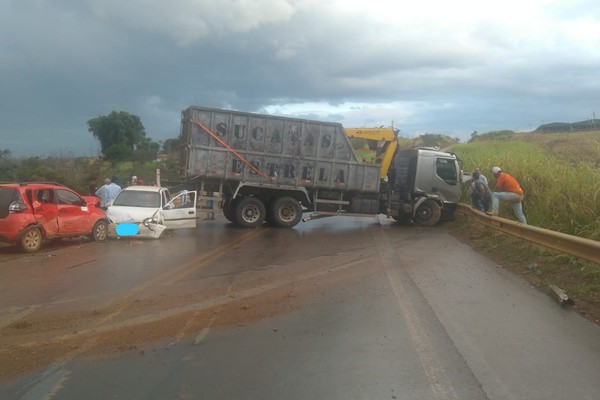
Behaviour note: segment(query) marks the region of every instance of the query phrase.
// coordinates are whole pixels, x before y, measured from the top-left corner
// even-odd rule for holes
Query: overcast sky
[[[406,138],[425,133],[446,134],[466,141],[475,129],[480,133],[504,129],[528,131],[543,123],[581,121],[600,116],[600,0],[362,0],[1,0],[0,5],[0,149],[10,149],[14,156],[96,155],[100,146],[88,130],[87,120],[117,110],[139,115],[151,140],[158,141],[179,136],[181,110],[197,105],[339,122],[348,127],[395,125]]]

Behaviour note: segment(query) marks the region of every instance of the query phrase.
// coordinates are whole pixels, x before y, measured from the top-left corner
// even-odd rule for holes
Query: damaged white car
[[[111,237],[160,238],[165,230],[169,229],[190,228],[196,228],[196,214],[197,192],[193,191],[183,191],[171,196],[167,188],[151,186],[130,186],[121,191],[106,213],[109,221],[108,234]]]

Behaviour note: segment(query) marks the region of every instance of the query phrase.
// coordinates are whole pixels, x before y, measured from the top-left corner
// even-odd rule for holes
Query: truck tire
[[[42,246],[43,240],[43,236],[41,231],[39,228],[32,226],[33,227],[26,228],[21,235],[19,242],[19,246],[24,252],[31,253],[39,251]]]
[[[414,217],[414,223],[419,226],[428,227],[432,227],[437,224],[440,220],[441,216],[441,208],[438,203],[433,200],[427,200],[419,206]]]
[[[227,220],[231,222],[235,222],[232,216],[232,212],[235,201],[234,200],[226,197],[223,203],[222,210],[224,216]]]
[[[302,217],[302,209],[298,201],[291,197],[282,197],[275,200],[270,207],[270,216],[269,221],[278,227],[286,228],[290,228],[298,224]]]
[[[233,211],[232,217],[235,219],[235,223],[242,227],[253,228],[260,226],[265,221],[266,210],[264,204],[258,199],[254,197],[247,197],[237,202],[237,201],[233,203]]]

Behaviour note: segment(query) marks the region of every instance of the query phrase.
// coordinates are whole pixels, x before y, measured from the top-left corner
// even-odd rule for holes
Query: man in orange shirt
[[[524,193],[516,179],[506,173],[502,172],[501,168],[496,166],[492,168],[492,174],[497,179],[496,188],[492,195],[492,215],[498,215],[499,205],[499,201],[509,201],[511,204],[515,215],[519,221],[524,224],[528,224],[522,209],[522,202],[524,195]]]

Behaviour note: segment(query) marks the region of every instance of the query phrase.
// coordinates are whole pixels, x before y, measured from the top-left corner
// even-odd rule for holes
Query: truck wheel
[[[235,222],[233,219],[232,215],[232,211],[234,203],[234,199],[226,198],[223,203],[222,210],[224,216],[227,220],[231,222]]]
[[[43,236],[41,230],[36,227],[30,227],[25,229],[21,236],[19,243],[19,247],[25,252],[30,253],[34,252],[39,251],[42,245],[43,240]]]
[[[233,208],[234,212],[232,216],[235,218],[235,222],[242,227],[253,228],[260,226],[264,221],[266,212],[264,204],[258,199],[254,197],[247,197],[235,203]]]
[[[90,237],[93,241],[97,241],[101,242],[106,240],[108,231],[108,226],[106,221],[104,220],[100,220],[95,223],[91,234]]]
[[[289,197],[281,197],[273,202],[270,211],[270,222],[279,227],[288,228],[292,227],[298,224],[302,217],[302,209],[299,203],[296,199]]]
[[[438,223],[440,219],[441,215],[441,208],[438,203],[432,200],[426,200],[417,210],[416,214],[414,218],[414,223],[419,226],[428,227],[432,227]]]

